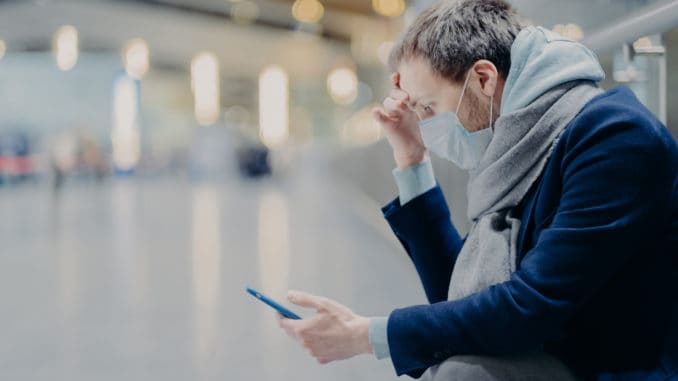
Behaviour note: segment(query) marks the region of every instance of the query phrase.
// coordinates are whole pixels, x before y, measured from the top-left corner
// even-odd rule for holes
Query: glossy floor
[[[197,185],[178,178],[147,180],[111,180],[101,185],[71,184],[56,195],[43,186],[28,186],[0,189],[0,240],[2,247],[0,258],[0,380],[395,380],[390,361],[378,361],[367,355],[321,367],[278,329],[273,312],[244,292],[247,284],[257,287],[280,300],[288,289],[300,289],[334,298],[364,315],[383,315],[397,307],[424,302],[424,296],[411,265],[382,220],[377,206],[317,170],[291,174],[279,179],[250,182],[236,181]],[[303,316],[313,313],[297,309]]]

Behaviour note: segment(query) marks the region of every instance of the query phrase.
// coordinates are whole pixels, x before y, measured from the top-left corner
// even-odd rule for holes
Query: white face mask
[[[470,77],[470,71],[466,79],[459,101],[456,112],[446,112],[419,122],[421,132],[424,144],[431,152],[454,163],[462,169],[467,170],[476,168],[492,139],[493,135],[492,124],[493,96],[490,101],[490,127],[475,132],[471,132],[464,128],[457,115]]]

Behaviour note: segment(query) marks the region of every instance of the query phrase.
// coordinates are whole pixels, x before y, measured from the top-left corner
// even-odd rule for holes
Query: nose
[[[417,109],[410,108],[415,114],[420,122],[426,119],[422,114],[422,113],[416,110]]]

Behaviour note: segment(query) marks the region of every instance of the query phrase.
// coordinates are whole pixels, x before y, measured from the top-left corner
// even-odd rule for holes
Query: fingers
[[[404,113],[409,111],[408,105],[402,101],[394,99],[389,97],[384,100],[383,104],[386,112],[388,116],[393,117],[399,117]]]
[[[299,320],[289,319],[282,317],[278,320],[278,325],[285,331],[287,335],[298,341],[302,338],[300,338],[301,321]]]
[[[284,318],[279,319],[278,324],[288,335],[298,341],[302,341],[304,336],[322,324],[323,317],[319,315],[314,315],[314,316],[300,320]]]
[[[313,325],[318,323],[312,321],[312,318],[301,321],[282,318],[279,322],[280,327],[291,337],[299,343],[299,344],[310,356],[315,358],[320,364],[324,364],[330,362],[330,358],[321,357],[317,349],[318,340],[310,333],[313,328]]]
[[[384,123],[388,121],[389,119],[388,117],[380,107],[374,107],[372,110],[372,115],[375,120],[379,122]]]
[[[382,108],[377,107],[372,110],[372,112],[373,118],[378,122],[382,124],[393,123],[394,121],[391,117],[390,118]]]
[[[297,324],[298,326],[299,321],[296,321],[292,319],[288,319],[283,317],[281,317],[278,321],[279,326],[291,337],[295,339],[299,340],[298,329]]]
[[[299,323],[304,320],[302,319],[303,320],[290,319],[285,317],[277,311],[276,316],[279,327],[285,330],[288,335],[294,337],[295,335],[296,324],[294,323]]]
[[[400,89],[392,89],[389,94],[389,97],[394,99],[397,100],[405,102],[409,102],[409,94],[404,91]]]
[[[394,87],[394,88],[398,89],[400,88],[399,83],[400,79],[400,75],[399,72],[396,72],[392,74],[390,78],[391,82]]]
[[[349,323],[357,317],[347,307],[328,299],[300,292],[290,292],[290,300],[302,306],[314,305],[323,309],[316,314],[302,320],[289,319],[279,316],[278,325],[322,365],[334,361],[351,357],[365,351],[356,347],[354,336],[356,332]]]
[[[290,302],[296,305],[307,308],[312,308],[318,310],[324,309],[324,304],[325,298],[316,296],[300,291],[289,291],[287,297]]]

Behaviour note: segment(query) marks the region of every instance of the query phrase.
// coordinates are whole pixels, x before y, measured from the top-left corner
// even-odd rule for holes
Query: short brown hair
[[[429,62],[434,72],[442,77],[455,81],[461,81],[468,70],[478,60],[485,59],[493,62],[502,77],[507,78],[511,63],[510,56],[511,46],[516,37],[525,24],[508,3],[502,0],[468,0],[452,1],[448,0],[439,2],[421,13],[393,48],[389,60],[390,69],[395,72],[403,60],[419,56]]]

